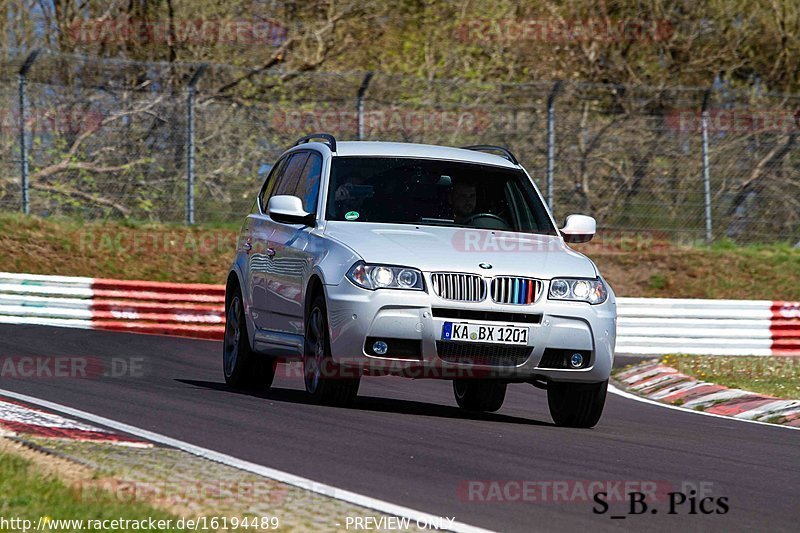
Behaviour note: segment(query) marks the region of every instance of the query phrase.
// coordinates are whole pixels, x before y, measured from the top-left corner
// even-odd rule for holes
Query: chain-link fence
[[[0,84],[0,174],[3,180],[0,190],[0,210],[20,209],[21,201],[20,193],[19,168],[18,120],[17,116],[18,103],[16,99],[17,92],[12,84],[3,80]]]
[[[658,88],[547,82],[524,84],[485,83],[463,80],[433,80],[388,74],[250,71],[214,64],[198,72],[200,65],[132,62],[43,53],[27,72],[25,124],[29,163],[30,213],[41,215],[75,215],[86,219],[119,218],[180,222],[192,217],[198,223],[235,222],[248,210],[272,161],[299,136],[325,130],[342,139],[393,140],[450,145],[497,144],[509,147],[537,181],[559,220],[573,211],[594,215],[602,229],[657,232],[682,241],[729,237],[741,242],[796,241],[800,239],[800,96],[734,92],[724,88]],[[19,70],[25,58],[0,66],[0,99],[2,124],[0,210],[21,209]]]

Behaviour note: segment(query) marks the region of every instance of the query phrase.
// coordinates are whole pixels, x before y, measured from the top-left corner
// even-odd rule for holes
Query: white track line
[[[612,393],[625,398],[670,409],[701,415],[761,425],[779,428],[795,430],[800,430],[800,427],[789,426],[741,418],[739,418],[701,411],[673,405],[667,404],[636,395],[622,390],[609,383],[608,388],[608,392]]]
[[[218,452],[133,426],[56,403],[7,390],[0,389],[0,395],[36,405],[133,435],[154,442],[175,448],[197,456],[306,490],[359,506],[371,509],[394,516],[405,518],[422,523],[436,524],[440,521],[440,517],[367,496],[348,491],[268,467],[249,462]],[[452,522],[448,530],[458,532],[480,533],[492,531],[458,522]]]

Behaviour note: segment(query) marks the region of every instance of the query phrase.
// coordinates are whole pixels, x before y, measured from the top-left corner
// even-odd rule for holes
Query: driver
[[[352,211],[361,212],[364,206],[366,198],[371,197],[372,187],[368,185],[366,176],[356,173],[345,178],[343,183],[336,188],[334,195],[336,208],[336,212],[342,216],[346,213]]]
[[[475,184],[467,181],[456,181],[449,192],[448,198],[453,214],[454,221],[458,224],[462,224],[475,214],[475,210],[477,202],[477,188]]]

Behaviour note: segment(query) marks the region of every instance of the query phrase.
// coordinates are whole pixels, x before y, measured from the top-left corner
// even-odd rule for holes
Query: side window
[[[303,202],[303,209],[309,213],[315,213],[317,202],[321,176],[322,164],[322,159],[320,155],[314,152],[310,153],[307,161],[298,181],[294,195],[300,198]]]
[[[276,183],[280,177],[287,162],[288,158],[283,158],[276,163],[271,170],[262,188],[259,198],[262,212],[266,213],[268,200],[271,195],[271,191],[274,190]]]
[[[308,158],[308,152],[301,152],[291,155],[284,171],[280,177],[272,195],[294,195],[297,188],[297,184],[302,172]]]

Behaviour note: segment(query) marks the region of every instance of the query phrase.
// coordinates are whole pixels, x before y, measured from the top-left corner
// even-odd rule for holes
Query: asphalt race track
[[[345,409],[308,404],[299,377],[279,376],[268,394],[248,394],[227,389],[221,374],[221,345],[216,342],[156,336],[34,326],[4,325],[0,327],[0,357],[67,356],[110,358],[143,358],[144,376],[88,378],[1,378],[0,387],[73,407],[287,472],[436,515],[455,517],[459,522],[502,531],[602,529],[634,528],[648,530],[794,530],[800,522],[800,500],[796,492],[800,479],[800,431],[686,413],[609,395],[603,420],[592,431],[554,428],[548,413],[545,393],[527,385],[511,386],[504,406],[498,414],[469,416],[456,409],[449,382],[392,378],[364,378],[356,406]],[[648,502],[659,511],[612,519],[627,514],[628,503],[614,504],[606,514],[595,514],[593,501],[485,502],[471,500],[465,488],[470,480],[485,482],[482,486],[509,487],[516,481],[616,482],[655,482],[677,491],[701,488],[714,498],[727,497],[728,513],[691,514],[688,502],[679,508],[679,515],[669,515],[667,502]]]

